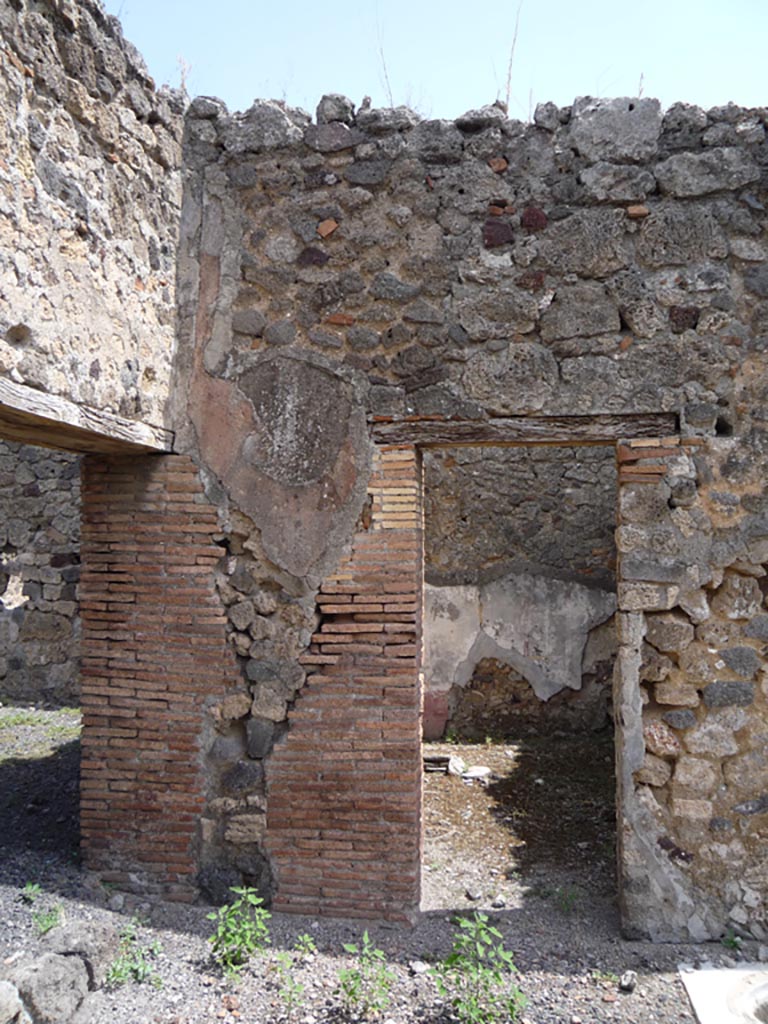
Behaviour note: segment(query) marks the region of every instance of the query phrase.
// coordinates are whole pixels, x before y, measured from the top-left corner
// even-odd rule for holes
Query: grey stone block
[[[248,757],[259,759],[266,757],[271,749],[274,738],[275,728],[274,722],[259,718],[251,718],[247,724]]]
[[[261,763],[249,760],[240,760],[228,771],[224,775],[222,779],[222,785],[225,791],[233,795],[263,790],[264,780],[264,770]],[[252,723],[251,719],[246,727],[248,734],[248,757],[263,757],[264,754],[251,754],[250,731],[249,727]]]
[[[316,120],[318,125],[325,125],[335,122],[339,122],[349,126],[354,120],[354,104],[349,98],[341,94],[332,93],[323,95],[316,109]]]
[[[734,812],[749,816],[764,813],[768,810],[768,794],[762,794],[761,796],[748,800],[737,805],[733,808]]]
[[[736,646],[737,647],[726,648],[720,651],[720,656],[729,669],[745,679],[753,679],[762,666],[763,661],[759,654],[752,647]]]
[[[748,153],[738,148],[712,148],[701,153],[684,153],[675,155],[656,165],[655,175],[662,192],[678,197],[687,197],[705,195],[713,192],[734,190],[759,179],[760,169]]]
[[[41,943],[45,949],[53,953],[68,956],[76,955],[82,959],[87,968],[90,988],[96,988],[103,984],[108,969],[117,951],[119,940],[117,929],[108,923],[93,921],[76,921],[54,928],[42,938]]]
[[[663,713],[662,717],[665,722],[674,729],[681,730],[691,728],[696,725],[697,721],[695,713],[689,709],[677,709]]]
[[[89,989],[88,973],[84,963],[78,956],[64,956],[52,953],[47,953],[40,957],[14,967],[9,978],[18,990],[22,1000],[30,1012],[36,1024],[60,1024],[73,1016],[88,993]]]
[[[22,1004],[16,987],[9,982],[4,980],[0,980],[0,1024],[14,1024],[18,1019],[23,1010]]]
[[[324,153],[338,152],[353,148],[365,140],[365,133],[339,122],[307,126],[304,135],[304,140],[307,146],[316,151]]]
[[[391,167],[391,161],[385,160],[372,160],[361,162],[355,162],[345,169],[344,174],[345,179],[352,185],[368,186],[382,184],[386,179]]]
[[[588,160],[605,160],[621,162],[640,163],[656,156],[661,128],[661,108],[658,100],[646,98],[595,99],[591,97],[579,97],[573,104],[570,131],[572,145]]]
[[[744,627],[744,636],[751,638],[762,640],[768,640],[768,614],[758,614]]]
[[[705,687],[702,692],[704,703],[709,707],[748,706],[754,702],[754,684],[745,682],[724,680],[720,680]]]

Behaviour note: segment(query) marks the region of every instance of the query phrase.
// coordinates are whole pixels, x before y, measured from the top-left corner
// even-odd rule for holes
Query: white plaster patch
[[[502,578],[481,586],[425,587],[425,677],[428,690],[441,690],[468,684],[478,662],[485,658],[494,658],[513,667],[524,676],[540,699],[545,700],[566,688],[581,689],[584,648],[589,631],[610,617],[616,609],[615,595],[609,592],[549,578],[522,574]]]
[[[457,666],[466,660],[480,628],[480,610],[478,588],[474,586],[433,587],[426,584],[424,611],[424,672],[427,688],[434,691],[447,691],[453,685]]]

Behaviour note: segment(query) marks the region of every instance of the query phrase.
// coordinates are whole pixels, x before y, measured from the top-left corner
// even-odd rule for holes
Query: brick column
[[[217,528],[216,510],[204,498],[195,464],[185,457],[86,457],[83,466],[82,505],[82,708],[81,827],[85,862],[105,879],[129,885],[132,873],[144,889],[182,900],[194,897],[198,820],[205,800],[199,762],[199,746],[206,696],[219,694],[238,680],[234,660],[226,643],[225,622],[214,588],[213,569],[222,552],[211,539]]]
[[[269,760],[267,843],[278,885],[275,907],[283,911],[393,919],[409,918],[419,907],[421,847],[420,623],[422,583],[422,524],[420,459],[412,446],[383,446],[377,450],[369,490],[370,506],[361,518],[349,558],[322,585],[318,601],[321,622],[308,653],[302,659],[310,674],[289,717],[289,731]]]

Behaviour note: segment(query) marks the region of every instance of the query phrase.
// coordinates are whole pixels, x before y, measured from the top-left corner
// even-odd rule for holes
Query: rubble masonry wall
[[[0,373],[12,381],[95,408],[160,426],[164,424],[174,343],[176,251],[181,188],[180,153],[183,101],[179,93],[156,89],[137,50],[123,38],[118,20],[105,14],[99,0],[4,0],[0,5],[0,336]]]
[[[423,121],[406,109],[357,111],[342,97],[325,97],[316,120],[277,103],[259,101],[245,114],[230,115],[219,101],[200,97],[189,109],[185,145],[186,187],[180,257],[180,337],[176,415],[180,445],[199,460],[207,492],[217,504],[229,556],[220,563],[219,591],[228,609],[228,634],[242,673],[242,707],[225,728],[246,730],[234,761],[263,763],[269,823],[271,767],[287,748],[314,740],[302,655],[323,629],[322,581],[335,581],[356,533],[370,520],[371,437],[405,439],[423,423],[470,424],[537,423],[541,432],[594,417],[595,435],[641,414],[666,415],[666,432],[685,439],[729,437],[747,453],[764,427],[766,276],[765,216],[766,178],[765,112],[726,107],[707,112],[679,104],[663,115],[655,100],[578,101],[569,109],[541,106],[531,126],[511,121],[496,106],[470,112],[453,122]],[[649,934],[665,899],[655,880],[644,900],[625,901],[626,927]],[[348,700],[357,700],[355,658],[339,644],[330,661],[346,676]],[[623,775],[623,820],[636,829],[635,807],[645,784]],[[624,556],[623,581],[658,573],[658,561]],[[294,765],[294,783],[318,784],[323,765],[308,755],[304,768]],[[719,934],[728,922],[720,904],[702,927],[680,924],[682,931]],[[711,879],[701,872],[692,885],[702,905],[715,906]],[[241,853],[219,829],[220,863],[234,865]],[[316,838],[318,860],[333,859],[322,835]],[[333,801],[330,782],[316,799]],[[675,500],[691,483],[674,483]]]
[[[376,857],[378,911],[407,916],[418,902],[418,692],[420,601],[373,600],[396,594],[419,597],[422,503],[418,430],[425,424],[513,431],[534,424],[543,442],[576,423],[613,437],[641,413],[668,424],[649,466],[630,428],[621,462],[618,597],[620,616],[617,716],[625,926],[640,935],[712,937],[733,925],[759,936],[767,892],[759,846],[765,807],[756,757],[764,708],[759,622],[763,612],[760,530],[765,419],[768,295],[766,111],[676,105],[665,113],[650,99],[577,100],[572,107],[539,106],[532,125],[512,121],[495,105],[449,121],[424,121],[407,109],[373,110],[334,95],[322,99],[316,118],[267,100],[235,115],[214,98],[195,99],[184,120],[184,201],[179,211],[179,100],[154,88],[136,54],[94,0],[15,0],[0,7],[4,140],[0,158],[5,264],[0,264],[0,363],[9,380],[176,430],[177,457],[130,461],[86,459],[83,613],[87,630],[83,808],[87,855],[103,867],[114,850],[122,881],[191,898],[197,884],[214,899],[245,878],[286,907],[342,908],[340,888],[356,885]],[[336,806],[341,736],[318,752],[315,733],[324,707],[371,709],[348,719],[351,759],[365,759],[369,789],[347,799],[343,834],[286,815],[285,793],[312,792],[317,808]],[[386,686],[375,670],[393,657],[402,668],[402,689]],[[399,451],[403,477],[382,491],[381,465]],[[386,826],[369,847],[354,845],[375,818]],[[328,596],[347,593],[353,610],[330,612]],[[146,815],[138,824],[127,811],[139,795]],[[409,833],[398,846],[380,838],[400,829]]]

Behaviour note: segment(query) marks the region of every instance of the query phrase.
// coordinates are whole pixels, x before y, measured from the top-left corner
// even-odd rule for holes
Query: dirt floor
[[[621,940],[616,900],[612,736],[608,731],[572,738],[561,735],[476,745],[430,744],[423,749],[427,760],[458,758],[479,769],[472,780],[440,772],[424,774],[423,912],[412,929],[373,922],[366,924],[393,971],[388,1018],[399,1024],[449,1023],[450,1018],[428,968],[447,954],[457,920],[479,909],[490,913],[519,969],[518,980],[528,1002],[518,1024],[680,1024],[694,1020],[676,968],[681,961],[728,963],[733,956],[756,958],[752,948],[737,954],[721,947],[663,946]],[[290,950],[299,933],[310,932],[320,950],[301,978],[304,990],[301,1024],[329,1024],[348,1019],[338,1010],[339,971],[349,963],[343,943],[360,943],[363,922],[272,916],[272,952],[257,958],[235,988],[210,961],[208,907],[180,907],[137,899],[113,891],[79,869],[77,797],[78,793],[79,717],[76,711],[0,707],[0,921],[0,966],[40,952],[42,940],[23,894],[32,882],[40,887],[39,906],[71,922],[107,921],[119,931],[133,915],[147,948],[161,949],[153,961],[163,988],[131,983],[94,994],[91,1024],[194,1024],[213,1019],[279,1021],[287,1020],[274,980],[280,950]],[[630,993],[622,991],[618,981],[627,969],[636,972],[637,984]]]
[[[441,755],[490,770],[482,779],[470,780],[442,772],[427,772],[424,777],[423,910],[472,906],[520,907],[526,898],[548,898],[567,912],[596,899],[614,903],[615,889],[614,850],[615,827],[612,736],[607,732],[580,737],[531,738],[492,744],[425,744],[426,759]],[[47,710],[0,706],[0,852],[55,851],[59,857],[78,862],[79,713],[72,709]]]
[[[33,850],[44,853],[55,851],[58,856],[77,862],[79,855],[79,808],[80,714],[76,709],[43,710],[32,707],[0,706],[0,854]]]
[[[613,736],[609,731],[584,736],[533,738],[484,745],[428,744],[423,748],[427,758],[441,755],[460,758],[466,765],[491,769],[487,777],[470,781],[454,775],[428,772],[425,776],[424,805],[423,909],[464,907],[470,904],[520,907],[527,897],[548,897],[568,912],[596,899],[615,904],[615,813]]]

